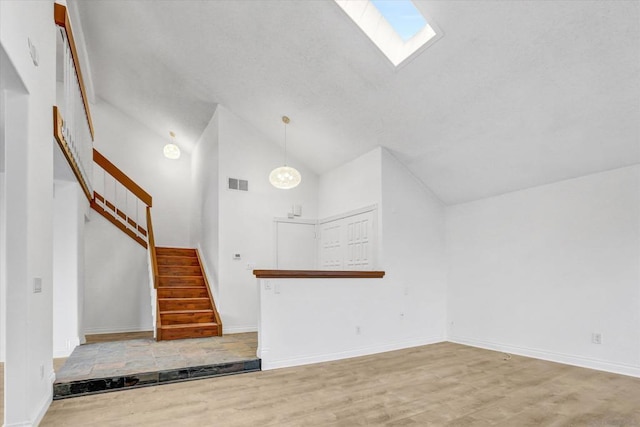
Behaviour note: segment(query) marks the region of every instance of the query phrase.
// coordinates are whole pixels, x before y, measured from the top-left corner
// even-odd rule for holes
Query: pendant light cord
[[[284,166],[287,166],[287,125],[288,124],[284,123],[285,142],[284,146],[285,150],[285,155]]]

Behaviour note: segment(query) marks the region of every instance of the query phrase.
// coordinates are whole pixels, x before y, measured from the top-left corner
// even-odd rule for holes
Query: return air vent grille
[[[228,181],[228,188],[231,190],[248,191],[248,182],[249,181],[240,179],[234,178],[229,178]]]

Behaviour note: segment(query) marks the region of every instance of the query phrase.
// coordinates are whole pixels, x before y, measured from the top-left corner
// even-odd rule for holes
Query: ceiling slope
[[[281,115],[286,114],[293,118],[288,130],[290,152],[320,174],[379,146],[387,147],[446,204],[463,202],[640,162],[640,2],[631,1],[415,1],[416,6],[445,33],[439,41],[400,69],[395,69],[333,1],[77,1],[87,44],[96,94],[164,135],[171,129],[181,135],[188,151],[204,129],[219,102],[263,132],[272,141],[282,141]]]

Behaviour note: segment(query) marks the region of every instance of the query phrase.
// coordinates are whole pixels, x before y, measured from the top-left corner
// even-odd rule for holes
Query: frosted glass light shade
[[[271,184],[275,187],[281,189],[290,189],[295,187],[300,184],[301,180],[301,175],[299,171],[294,168],[286,166],[282,166],[275,169],[270,173],[269,178]]]
[[[165,144],[163,151],[165,157],[171,159],[178,159],[181,155],[179,147],[174,144],[170,143],[166,145]]]

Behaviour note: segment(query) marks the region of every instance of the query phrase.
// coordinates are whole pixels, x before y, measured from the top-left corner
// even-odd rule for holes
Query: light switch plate
[[[42,291],[42,278],[36,277],[33,282],[33,292],[36,293],[41,293]]]

